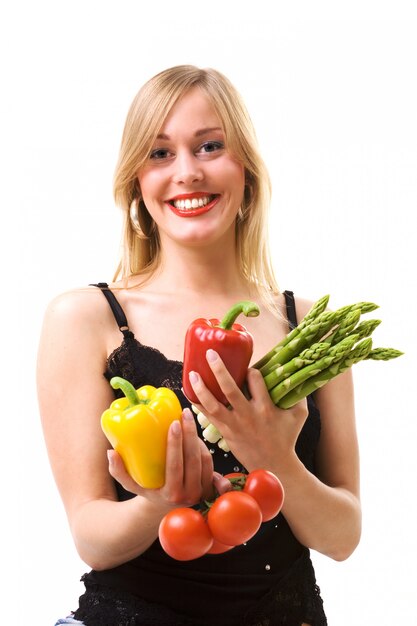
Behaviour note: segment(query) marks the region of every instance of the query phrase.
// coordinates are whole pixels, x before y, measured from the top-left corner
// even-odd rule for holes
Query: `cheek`
[[[160,188],[160,177],[156,173],[152,171],[147,171],[149,172],[144,172],[137,176],[141,192],[142,197],[145,204],[150,204],[153,198],[158,197],[158,191]]]
[[[223,178],[225,185],[231,187],[231,193],[235,196],[239,198],[239,201],[241,201],[243,197],[245,184],[245,173],[243,165],[234,161],[230,161],[222,167],[221,174]]]

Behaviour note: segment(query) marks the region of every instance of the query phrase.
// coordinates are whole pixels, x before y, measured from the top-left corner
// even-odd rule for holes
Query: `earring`
[[[247,220],[253,198],[253,191],[252,184],[248,181],[246,181],[244,191],[244,195],[242,203],[240,207],[237,214],[237,220],[238,224],[241,224]]]
[[[240,206],[237,215],[237,222],[240,223],[244,222],[246,218],[246,215],[242,207],[243,206]]]
[[[149,240],[154,230],[154,222],[152,225],[149,236],[146,234],[141,226],[139,218],[139,205],[144,202],[138,198],[134,198],[131,203],[129,211],[130,220],[134,231],[139,239],[145,240]]]

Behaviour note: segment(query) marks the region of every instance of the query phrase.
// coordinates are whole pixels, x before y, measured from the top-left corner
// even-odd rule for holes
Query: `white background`
[[[314,300],[330,292],[332,308],[363,299],[379,302],[382,324],[375,333],[375,344],[395,346],[407,352],[401,359],[387,363],[363,363],[355,366],[357,417],[362,459],[363,539],[351,559],[340,564],[313,553],[330,626],[387,626],[416,623],[416,436],[415,227],[411,221],[417,205],[417,94],[416,90],[417,24],[409,2],[282,2],[246,1],[123,1],[17,2],[0,14],[1,76],[2,286],[2,441],[1,624],[49,626],[75,606],[82,587],[78,580],[86,568],[76,554],[44,449],[35,392],[35,361],[42,316],[48,301],[57,293],[89,282],[111,280],[118,259],[120,218],[112,199],[112,177],[125,116],[131,100],[142,83],[159,71],[180,62],[214,67],[227,74],[243,95],[253,119],[274,186],[271,235],[276,271],[281,286]]]

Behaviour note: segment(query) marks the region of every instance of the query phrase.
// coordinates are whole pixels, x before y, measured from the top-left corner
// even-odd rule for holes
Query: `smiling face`
[[[209,99],[200,88],[193,88],[177,102],[164,122],[149,156],[147,164],[138,172],[138,179],[144,203],[158,227],[162,246],[170,240],[189,245],[209,244],[221,241],[222,245],[234,241],[234,225],[237,213],[242,201],[245,183],[244,167],[227,151],[222,123]]]

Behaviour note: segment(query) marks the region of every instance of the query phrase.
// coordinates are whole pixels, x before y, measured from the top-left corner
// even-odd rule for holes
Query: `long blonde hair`
[[[270,198],[270,179],[264,163],[259,153],[254,129],[251,120],[241,97],[229,80],[215,69],[202,69],[189,65],[181,65],[163,71],[145,83],[134,99],[128,113],[122,137],[119,157],[114,176],[114,199],[124,214],[122,257],[116,272],[115,279],[125,279],[133,275],[149,274],[156,270],[160,262],[160,243],[157,229],[152,227],[153,222],[141,199],[141,193],[137,177],[137,171],[146,164],[154,142],[166,118],[177,101],[192,88],[199,87],[210,100],[223,125],[227,150],[245,166],[245,185],[244,196],[236,223],[236,251],[242,274],[270,302],[273,295],[279,293],[270,258],[267,227]],[[141,230],[149,236],[144,238],[138,236],[130,218],[130,208],[133,201],[136,203]]]

